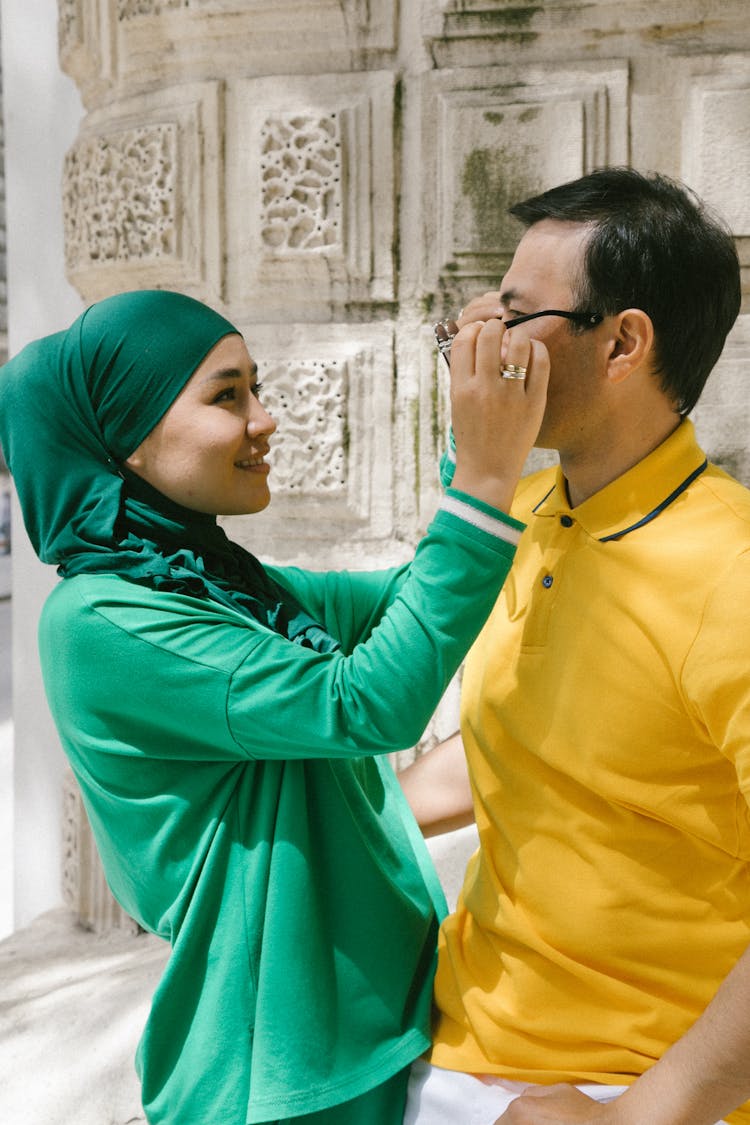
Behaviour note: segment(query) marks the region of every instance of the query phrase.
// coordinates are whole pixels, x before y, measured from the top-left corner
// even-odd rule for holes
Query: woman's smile
[[[258,457],[245,459],[235,462],[235,467],[244,471],[258,471],[266,474],[270,472],[270,465],[264,459],[265,455]]]

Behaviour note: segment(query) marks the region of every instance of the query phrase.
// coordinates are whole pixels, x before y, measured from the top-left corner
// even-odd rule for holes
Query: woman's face
[[[240,335],[228,335],[215,346],[197,369],[164,416],[125,462],[126,466],[170,499],[189,509],[203,513],[231,515],[260,512],[270,501],[268,482],[270,467],[263,459],[269,450],[269,438],[276,428],[275,422],[262,406],[258,398],[257,370]]]

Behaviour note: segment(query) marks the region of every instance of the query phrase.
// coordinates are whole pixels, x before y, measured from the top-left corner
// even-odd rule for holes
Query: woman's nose
[[[247,424],[248,433],[252,435],[263,434],[269,436],[275,432],[277,424],[274,418],[269,414],[258,400],[254,398]]]

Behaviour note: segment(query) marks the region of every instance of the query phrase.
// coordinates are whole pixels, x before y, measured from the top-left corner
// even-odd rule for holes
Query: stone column
[[[67,277],[85,302],[127,287],[176,287],[217,306],[242,329],[263,373],[269,405],[279,418],[274,505],[260,517],[229,521],[231,533],[267,559],[320,565],[378,566],[407,558],[439,497],[435,466],[447,425],[446,387],[435,362],[430,323],[498,283],[520,231],[504,214],[508,202],[601,165],[625,163],[682,177],[726,214],[736,234],[745,272],[750,268],[750,217],[745,188],[750,159],[747,7],[745,0],[593,0],[522,6],[502,0],[59,0],[60,61],[79,88],[86,114],[65,159],[61,185]],[[745,374],[750,356],[750,327],[744,313],[695,416],[707,450],[745,480],[750,480]],[[450,692],[424,742],[450,732],[456,720],[456,690]],[[529,468],[547,459],[534,454]]]

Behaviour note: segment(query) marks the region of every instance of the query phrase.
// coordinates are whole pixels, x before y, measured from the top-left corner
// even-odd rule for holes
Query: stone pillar
[[[81,114],[80,100],[73,82],[61,73],[57,59],[56,0],[1,0],[7,244],[8,350],[13,355],[30,339],[65,327],[80,311],[81,299],[64,277],[62,207],[60,189],[64,154],[75,136]],[[12,867],[14,927],[23,926],[38,914],[61,903],[62,782],[65,763],[44,698],[38,664],[36,630],[40,607],[54,580],[54,570],[37,562],[23,530],[17,507],[12,511],[13,661],[14,738],[12,792],[12,848],[4,846],[4,855]]]
[[[130,286],[173,286],[214,304],[240,327],[263,374],[269,405],[278,417],[273,504],[262,516],[228,521],[231,533],[264,558],[318,565],[378,566],[407,558],[439,497],[435,466],[447,425],[446,383],[436,365],[430,324],[499,281],[520,231],[504,214],[508,202],[604,164],[626,163],[682,177],[726,214],[735,231],[746,276],[750,263],[750,217],[745,188],[750,158],[747,8],[745,0],[565,1],[521,7],[508,0],[244,0],[59,0],[60,61],[79,89],[86,113],[65,157],[61,187],[67,277],[85,302]],[[750,356],[750,321],[743,314],[695,418],[710,453],[750,482],[745,374]],[[456,724],[456,691],[452,690],[425,738],[426,745]]]

